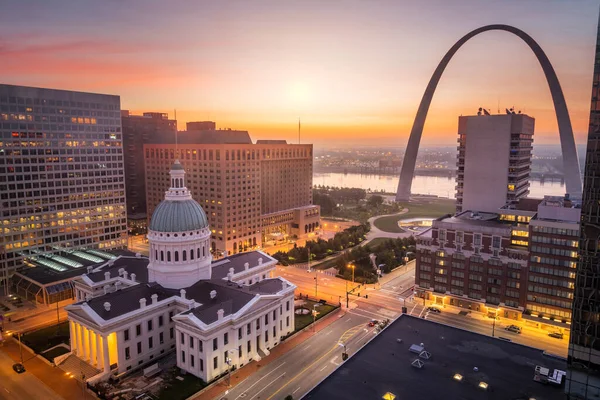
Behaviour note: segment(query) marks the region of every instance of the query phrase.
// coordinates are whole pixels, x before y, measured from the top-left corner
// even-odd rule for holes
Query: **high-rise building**
[[[127,209],[128,214],[133,220],[136,214],[140,215],[146,213],[145,182],[145,170],[143,160],[143,144],[152,142],[161,141],[166,143],[170,143],[174,141],[177,128],[175,120],[170,120],[167,113],[146,112],[141,115],[132,115],[127,109],[121,112],[121,117],[123,132],[123,146],[124,150]],[[142,219],[146,220],[145,215]]]
[[[1,218],[0,253],[4,262],[1,266],[11,272],[31,258],[50,261],[51,253],[66,248],[74,249],[89,248],[120,248],[126,246],[125,185],[123,171],[123,155],[119,96],[6,85],[0,85],[0,178]]]
[[[146,179],[148,210],[150,215],[164,196],[169,169],[175,159],[179,158],[187,173],[188,186],[205,210],[212,230],[211,249],[217,253],[227,252],[231,254],[262,246],[267,242],[276,241],[295,236],[301,237],[315,231],[319,227],[320,217],[319,207],[312,204],[312,169],[313,149],[311,144],[294,145],[281,141],[261,141],[253,144],[247,131],[217,130],[179,132],[177,152],[174,144],[150,144],[145,146]]]
[[[526,115],[511,113],[504,115],[459,116],[459,139],[457,167],[456,206],[457,214],[466,209],[488,212],[494,212],[507,203],[515,202],[529,193],[529,178],[531,167],[531,156],[534,128],[534,119]]]
[[[600,23],[596,45],[588,136],[581,217],[581,233],[579,243],[579,259],[576,276],[572,315],[573,315],[568,358],[569,369],[567,376],[566,391],[568,399],[588,399],[600,397],[600,236],[600,95]]]
[[[437,304],[446,304],[508,318],[523,319],[555,331],[563,331],[569,328],[576,267],[580,209],[566,197],[547,196],[543,199],[522,199],[499,209],[494,213],[480,212],[468,210],[451,217],[443,217],[433,221],[432,228],[417,236],[416,289],[418,295]]]

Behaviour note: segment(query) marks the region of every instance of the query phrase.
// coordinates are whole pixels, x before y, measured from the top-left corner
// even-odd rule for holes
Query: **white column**
[[[96,364],[95,362],[96,367],[101,368],[102,362],[102,355],[101,340],[101,336],[97,333],[95,334],[96,344]]]
[[[88,334],[89,352],[88,351],[89,359],[89,363],[92,364],[94,363],[94,352],[93,339],[94,333],[92,330],[88,330]]]
[[[82,325],[78,323],[77,325],[78,337],[78,356],[81,358],[85,357],[84,356],[84,351],[83,341],[84,343],[83,336],[83,327]]]
[[[82,333],[83,331],[82,337],[83,353],[83,357],[82,359],[86,361],[89,359],[89,353],[90,355],[89,349],[89,332],[87,328],[82,326]]]
[[[70,339],[71,351],[75,354],[77,354],[77,338],[76,333],[75,324],[73,321],[69,321],[70,335]]]
[[[106,336],[102,336],[103,348],[104,373],[110,372],[109,350],[108,343],[108,339]]]

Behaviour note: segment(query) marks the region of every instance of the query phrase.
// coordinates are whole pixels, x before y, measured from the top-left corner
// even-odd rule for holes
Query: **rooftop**
[[[539,365],[552,369],[557,368],[566,371],[566,362],[545,356],[539,350],[409,316],[403,315],[310,392],[304,399],[332,399],[336,398],[379,399],[389,391],[399,399],[466,399],[473,400],[542,399],[547,400],[564,399],[564,388],[544,385],[533,381],[535,365]],[[410,345],[424,343],[425,350],[432,354],[430,360],[423,360],[425,364],[421,370],[410,365],[419,355],[408,351]],[[489,384],[487,391],[477,386],[481,381]],[[463,376],[460,382],[453,379],[455,373]],[[403,343],[396,342],[399,337]]]
[[[262,258],[262,263],[265,264],[271,261],[276,261],[275,259],[265,253],[258,251],[251,251],[249,252],[235,254],[219,260],[213,261],[212,268],[212,279],[221,279],[226,278],[230,268],[234,268],[234,273],[237,274],[245,270],[244,264],[249,263],[249,270],[257,266],[259,258]]]

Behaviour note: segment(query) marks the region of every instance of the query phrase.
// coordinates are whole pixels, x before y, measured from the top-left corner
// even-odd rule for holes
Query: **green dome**
[[[199,204],[193,199],[181,201],[164,200],[158,205],[153,214],[150,223],[149,230],[161,232],[183,232],[203,229],[209,226],[205,212]]]

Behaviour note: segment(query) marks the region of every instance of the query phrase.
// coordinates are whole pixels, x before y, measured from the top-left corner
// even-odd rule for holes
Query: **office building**
[[[573,303],[573,316],[568,359],[569,368],[567,378],[566,392],[569,399],[588,399],[600,397],[600,252],[600,229],[599,224],[600,204],[600,140],[600,25],[599,24],[595,55],[588,136],[581,217],[581,233],[579,241],[579,260],[577,270]]]
[[[1,221],[0,250],[4,262],[2,266],[10,273],[31,259],[50,260],[51,254],[66,249],[108,249],[125,247],[127,241],[123,154],[119,96],[6,85],[0,85],[0,205]]]
[[[148,236],[150,244],[149,258],[140,256],[121,256],[96,267],[90,265],[85,274],[73,281],[77,303],[67,306],[72,353],[70,357],[97,375],[88,378],[93,382],[108,380],[111,376],[127,374],[156,363],[164,355],[175,350],[178,368],[209,382],[226,372],[267,356],[270,350],[294,330],[294,285],[282,278],[271,278],[277,261],[265,253],[254,251],[226,257],[214,262],[210,253],[211,232],[204,209],[193,199],[186,185],[185,172],[180,162],[174,161],[170,173],[170,186],[151,218]]]
[[[123,134],[123,142],[125,165],[126,194],[128,219],[130,219],[130,228],[141,228],[135,221],[140,220],[146,220],[145,175],[145,169],[143,161],[143,144],[161,140],[167,143],[174,142],[177,129],[176,120],[170,120],[167,113],[146,112],[141,115],[133,115],[127,110],[122,110],[121,115]]]
[[[456,213],[466,210],[475,210],[485,212],[494,212],[507,203],[515,202],[529,193],[529,177],[531,169],[531,156],[534,128],[534,119],[524,114],[516,114],[510,112],[504,115],[489,115],[463,116],[459,117],[459,128],[456,197]]]
[[[541,326],[546,325],[564,332],[569,328],[576,267],[580,209],[567,198],[547,196],[543,199],[521,199],[517,202],[502,207],[495,213],[472,211],[468,210],[451,217],[442,217],[433,221],[432,228],[417,236],[416,289],[418,296],[440,305],[449,305],[513,319],[526,319]]]
[[[169,165],[178,157],[188,174],[188,183],[197,201],[205,208],[212,231],[211,251],[221,254],[225,251],[230,254],[258,248],[269,242],[275,243],[284,239],[309,235],[319,228],[320,208],[312,204],[312,169],[313,149],[311,144],[294,145],[281,141],[259,141],[253,144],[247,131],[217,130],[179,132],[178,138],[177,156],[174,144],[150,144],[145,146],[148,211],[153,211],[164,194]]]

